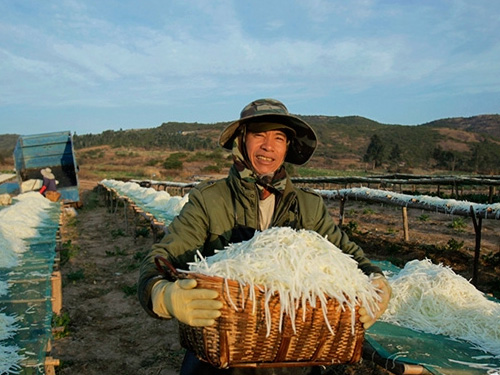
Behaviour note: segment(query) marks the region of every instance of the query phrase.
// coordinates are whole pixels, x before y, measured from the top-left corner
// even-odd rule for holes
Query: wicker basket
[[[301,306],[296,310],[295,333],[288,315],[283,318],[281,332],[279,328],[280,314],[279,296],[272,296],[268,304],[272,323],[269,336],[266,322],[265,303],[265,293],[255,287],[255,314],[252,300],[249,296],[249,285],[242,288],[238,282],[217,277],[213,277],[197,274],[190,274],[186,277],[196,278],[199,288],[205,288],[219,291],[219,298],[223,303],[222,314],[211,327],[193,327],[180,323],[180,339],[183,346],[192,351],[201,359],[218,368],[237,367],[265,367],[326,365],[358,362],[361,356],[365,330],[359,320],[358,308],[354,311],[355,317],[354,333],[352,325],[352,312],[348,307],[344,308],[334,299],[328,299],[327,316],[334,333],[332,334],[325,322],[321,305],[318,300],[316,308],[306,307],[305,320],[303,320],[303,307]],[[234,310],[233,304],[239,307],[239,311]],[[244,299],[244,309],[240,308]]]

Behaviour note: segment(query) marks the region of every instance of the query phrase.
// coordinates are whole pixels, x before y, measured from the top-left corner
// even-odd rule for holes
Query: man
[[[53,173],[52,172],[51,168],[45,168],[40,171],[40,172],[42,176],[43,180],[42,186],[39,192],[41,194],[45,196],[47,191],[55,191],[57,190],[55,177]]]
[[[41,188],[39,192],[48,199],[54,202],[58,201],[61,195],[57,190],[57,182],[53,173],[52,172],[51,168],[45,168],[40,171],[43,178],[43,183]]]
[[[220,315],[221,302],[214,299],[219,295],[216,291],[196,288],[196,280],[165,280],[156,268],[154,262],[155,256],[160,255],[168,260],[176,268],[187,269],[187,263],[193,261],[198,250],[206,257],[214,254],[215,249],[222,249],[229,244],[250,239],[257,230],[285,226],[316,231],[356,260],[360,269],[367,275],[376,274],[372,282],[381,289],[380,309],[375,317],[369,316],[364,307],[360,309],[360,319],[367,329],[386,309],[391,293],[390,288],[380,269],[372,264],[365,256],[361,248],[349,240],[347,236],[333,221],[322,199],[318,194],[293,186],[285,170],[284,162],[301,165],[307,162],[313,154],[317,145],[317,136],[308,124],[297,117],[290,115],[284,104],[274,99],[259,99],[247,105],[242,111],[239,119],[224,129],[219,140],[221,146],[232,151],[234,163],[227,178],[217,181],[200,184],[190,191],[189,200],[180,213],[173,221],[161,242],[154,245],[151,252],[142,263],[139,280],[139,298],[142,305],[149,314],[158,318],[175,318],[184,323],[193,326],[211,326]],[[246,374],[319,374],[319,368],[306,368],[296,367],[257,369],[233,369],[219,370],[198,359],[188,350],[181,369],[181,375]]]

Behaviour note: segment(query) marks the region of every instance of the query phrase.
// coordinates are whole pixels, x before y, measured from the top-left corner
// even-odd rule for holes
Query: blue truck
[[[62,131],[42,134],[24,135],[19,137],[14,150],[14,154],[15,168],[20,189],[22,193],[23,182],[42,179],[41,169],[50,168],[58,183],[57,187],[57,191],[61,193],[61,201],[64,203],[71,203],[78,204],[80,201],[78,175],[78,167],[75,157],[71,132],[67,131]]]

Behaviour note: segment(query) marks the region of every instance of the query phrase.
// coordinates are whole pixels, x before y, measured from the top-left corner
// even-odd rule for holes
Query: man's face
[[[248,132],[245,141],[247,152],[249,159],[256,172],[260,175],[268,174],[272,174],[283,164],[287,150],[287,136],[282,130],[271,130],[270,131],[260,132]]]

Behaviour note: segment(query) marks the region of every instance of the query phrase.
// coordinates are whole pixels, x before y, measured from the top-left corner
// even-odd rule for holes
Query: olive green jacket
[[[233,166],[227,178],[212,182],[201,183],[189,192],[189,199],[178,216],[173,220],[161,242],[154,245],[151,251],[141,264],[138,288],[140,302],[146,311],[153,316],[158,317],[152,312],[151,299],[151,289],[155,282],[164,277],[156,268],[154,260],[155,256],[160,255],[165,258],[176,268],[188,269],[187,263],[193,261],[197,251],[206,257],[214,254],[215,249],[222,249],[229,244],[251,239],[258,226],[258,203],[259,197],[256,185],[242,180]],[[282,195],[278,194],[271,226],[276,227],[288,226],[297,229],[313,230],[325,237],[344,252],[353,256],[365,274],[382,273],[380,268],[371,264],[360,247],[350,240],[346,234],[336,225],[329,214],[321,196],[312,191],[295,187],[288,178]]]

